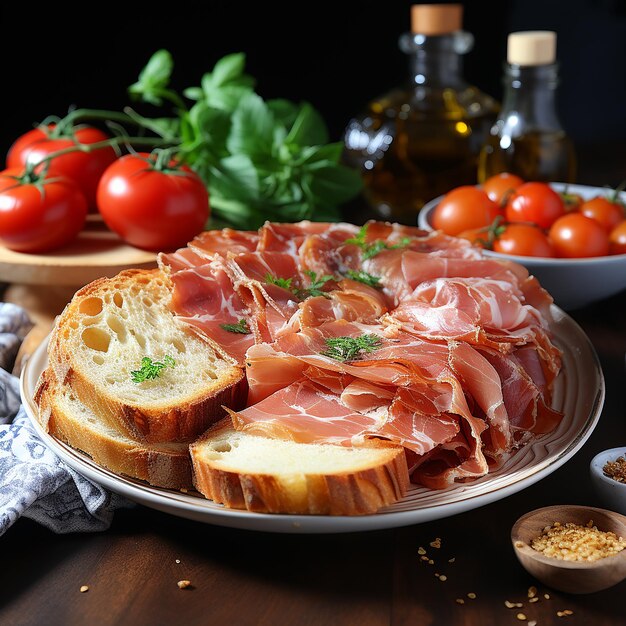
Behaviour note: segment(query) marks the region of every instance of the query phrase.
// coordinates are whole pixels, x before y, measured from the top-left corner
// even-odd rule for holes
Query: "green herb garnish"
[[[324,339],[329,349],[319,354],[341,361],[352,361],[362,356],[362,353],[370,353],[382,346],[382,339],[378,336],[374,334],[367,334],[359,337],[351,337],[345,336],[335,337],[331,337]]]
[[[351,279],[362,283],[375,288],[381,288],[380,279],[379,277],[368,273],[362,270],[349,270],[346,272],[346,276]]]
[[[287,290],[293,293],[294,289],[292,285],[293,277],[287,278],[277,277],[272,275],[268,273],[265,277],[266,282]]]
[[[141,366],[139,370],[131,371],[132,381],[136,383],[140,383],[150,379],[155,379],[160,375],[161,371],[167,367],[173,368],[176,364],[174,359],[170,356],[166,355],[162,362],[154,361],[149,357],[144,357],[141,362]]]
[[[170,87],[174,59],[167,50],[158,50],[151,58],[129,91],[134,98],[153,105],[172,104],[174,109],[169,116],[148,118],[131,111],[127,112],[135,124],[154,133],[179,149],[179,155],[206,182],[211,200],[212,213],[219,220],[239,228],[256,229],[266,221],[293,222],[305,219],[336,220],[340,218],[339,206],[360,192],[362,181],[358,171],[341,163],[343,144],[339,142],[329,143],[329,134],[322,116],[307,102],[296,103],[285,99],[264,100],[255,91],[255,80],[245,72],[245,55],[241,53],[230,54],[219,60],[211,71],[203,74],[199,86],[188,87],[180,94]]]
[[[359,246],[363,253],[363,259],[366,260],[375,256],[384,250],[390,250],[403,248],[409,245],[412,240],[408,237],[402,238],[399,243],[390,245],[379,239],[372,242],[366,242],[368,224],[364,224],[360,229],[356,237],[349,238],[345,240],[344,244],[353,244]]]
[[[329,297],[327,293],[322,290],[326,283],[336,278],[332,275],[323,275],[318,278],[316,273],[313,271],[306,271],[305,274],[311,279],[311,284],[306,288],[299,290],[299,294],[302,299],[306,299],[308,297],[320,296]]]
[[[251,331],[245,319],[241,319],[235,324],[230,324],[224,323],[219,326],[224,330],[233,333],[246,334],[250,334]]]

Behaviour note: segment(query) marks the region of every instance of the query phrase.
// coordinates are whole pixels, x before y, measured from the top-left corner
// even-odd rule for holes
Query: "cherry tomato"
[[[20,168],[28,163],[35,164],[51,153],[73,146],[77,143],[90,144],[109,139],[108,135],[96,128],[86,126],[74,127],[73,135],[54,136],[54,125],[38,127],[24,134],[15,141],[9,150],[7,157],[7,168]],[[91,209],[96,210],[96,191],[99,180],[104,171],[117,157],[115,151],[109,146],[89,153],[78,151],[70,153],[51,159],[48,171],[49,177],[60,176],[73,180],[83,192]]]
[[[518,176],[507,172],[503,172],[492,176],[485,181],[482,185],[483,190],[487,193],[488,197],[499,205],[503,207],[511,193],[511,192],[523,184],[524,180]]]
[[[481,227],[463,231],[457,235],[459,238],[466,239],[475,246],[482,248],[488,248],[490,249],[488,228]]]
[[[554,251],[550,242],[547,237],[541,229],[533,225],[520,223],[512,223],[502,227],[502,231],[497,235],[493,245],[493,250],[500,253],[522,256],[541,257],[554,257]]]
[[[131,245],[152,251],[169,250],[184,246],[203,229],[209,216],[208,192],[201,178],[186,166],[178,166],[173,161],[160,166],[156,154],[138,153],[121,157],[105,171],[98,186],[97,197],[98,207],[106,224]]]
[[[561,257],[574,258],[603,256],[609,254],[609,235],[598,222],[580,213],[576,212],[562,216],[553,223],[549,231],[549,237],[552,243],[556,256]]]
[[[507,221],[512,222],[527,222],[532,223],[542,228],[549,228],[554,221],[565,213],[564,203],[558,193],[553,190],[547,183],[537,182],[528,182],[517,188],[507,203],[505,212]]]
[[[491,200],[482,189],[472,186],[461,186],[452,190],[445,195],[433,211],[432,222],[435,229],[440,230],[449,235],[456,235],[466,230],[490,225],[501,212],[497,204]]]
[[[46,252],[63,246],[73,240],[83,228],[87,212],[87,202],[82,192],[73,181],[48,175],[43,179],[32,182],[20,178],[24,173],[23,168],[9,169],[0,172],[0,243],[12,250],[27,253]]]
[[[624,218],[623,208],[619,203],[608,200],[610,199],[600,196],[594,198],[583,202],[579,209],[582,214],[594,219],[602,225],[609,234]]]
[[[584,201],[584,198],[580,194],[574,193],[567,191],[558,192],[564,204],[566,214],[567,213],[579,210],[580,207]]]
[[[617,225],[611,232],[609,236],[610,248],[609,252],[613,255],[616,254],[626,254],[626,219]]]

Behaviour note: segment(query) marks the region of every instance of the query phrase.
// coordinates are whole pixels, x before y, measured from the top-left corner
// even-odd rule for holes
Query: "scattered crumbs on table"
[[[439,578],[440,581],[445,582],[447,580],[447,576],[445,575],[440,575]]]
[[[572,615],[573,615],[573,611],[567,609],[562,611],[557,611],[557,617],[561,618],[562,617],[568,617]]]
[[[537,620],[531,620],[529,621],[528,622],[528,626],[537,626]]]
[[[509,609],[514,608],[516,605],[517,604],[509,601],[510,600],[505,600],[504,603],[505,607]]]
[[[476,593],[472,592],[468,592],[470,593],[467,593],[467,597],[471,599],[476,599],[477,596]]]
[[[453,557],[449,559],[448,562],[450,563],[454,563],[456,559],[454,558],[456,557]]]
[[[550,595],[548,593],[544,593],[544,597],[546,600],[550,599]]]
[[[175,561],[178,565],[179,564],[181,563],[180,559],[176,559]]]
[[[418,549],[418,554],[421,555],[425,555],[426,553],[426,551],[421,545]]]
[[[518,614],[517,612],[516,618],[520,621],[526,621],[527,619],[526,615],[523,613],[519,612]]]
[[[428,561],[429,566],[430,565],[434,565],[434,560],[430,559]]]
[[[180,490],[181,492],[186,494],[187,492],[188,494],[188,489],[186,488],[180,488]]]
[[[438,537],[431,541],[429,545],[434,548],[438,548],[437,549],[441,548],[441,538]]]
[[[529,598],[529,603],[534,603],[539,601],[539,597],[535,596],[536,597]]]
[[[456,603],[461,605],[465,603],[464,599],[462,598],[456,598]]]
[[[90,590],[88,585],[82,585],[80,588],[80,592],[83,593],[84,593]]]
[[[188,580],[180,580],[177,582],[177,586],[181,589],[186,589],[191,587],[191,582]]]
[[[537,594],[537,588],[534,586],[530,586],[527,593],[528,598],[534,598]]]
[[[428,562],[429,560],[428,556],[424,556],[424,555],[420,557],[420,560]]]

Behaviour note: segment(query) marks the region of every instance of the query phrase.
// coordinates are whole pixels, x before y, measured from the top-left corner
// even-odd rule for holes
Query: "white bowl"
[[[484,255],[517,262],[523,265],[539,280],[541,284],[553,297],[557,305],[566,310],[572,310],[609,297],[626,289],[626,254],[591,258],[569,259],[529,257],[504,254],[485,250]],[[579,194],[586,200],[598,195],[606,195],[608,189],[601,187],[556,183],[550,185],[559,193],[567,189],[568,193]],[[442,195],[425,204],[418,216],[418,224],[421,229],[434,230],[431,222],[432,212],[443,197]],[[621,194],[622,201],[626,199],[626,194]]]
[[[606,508],[620,513],[626,516],[626,483],[621,483],[609,477],[604,475],[603,468],[607,461],[614,461],[619,457],[626,456],[626,446],[606,450],[599,453],[593,458],[590,464],[590,473],[593,486]]]

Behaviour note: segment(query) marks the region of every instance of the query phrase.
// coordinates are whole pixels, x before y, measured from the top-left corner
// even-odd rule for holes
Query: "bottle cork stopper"
[[[507,62],[511,64],[526,66],[544,65],[554,63],[556,59],[556,33],[552,31],[522,31],[509,34],[507,42]]]
[[[434,35],[442,35],[461,30],[462,26],[462,12],[463,8],[461,4],[417,4],[411,6],[411,30],[413,34]]]

